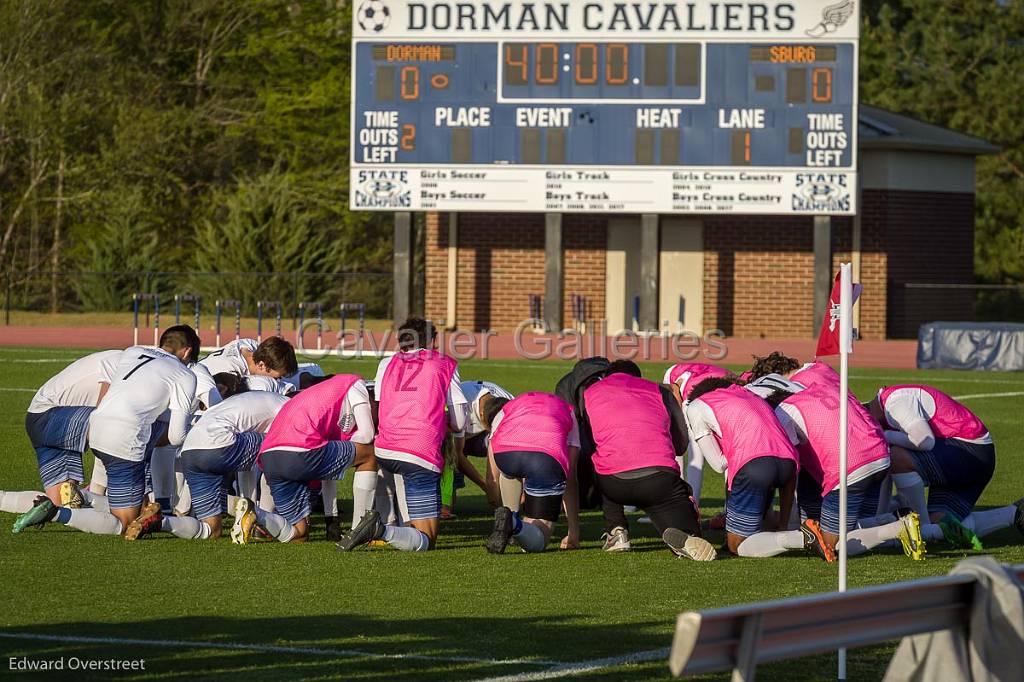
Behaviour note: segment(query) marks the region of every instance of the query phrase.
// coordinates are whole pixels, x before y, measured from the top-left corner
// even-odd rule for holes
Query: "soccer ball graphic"
[[[391,19],[391,14],[389,9],[383,0],[365,0],[359,7],[357,15],[357,20],[360,26],[364,31],[373,32],[380,32],[387,28]]]

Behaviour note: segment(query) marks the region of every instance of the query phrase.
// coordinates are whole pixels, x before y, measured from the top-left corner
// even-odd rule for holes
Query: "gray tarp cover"
[[[917,367],[924,369],[950,369],[1004,371],[1024,371],[1024,324],[1000,323],[934,322],[920,326],[917,359]]]

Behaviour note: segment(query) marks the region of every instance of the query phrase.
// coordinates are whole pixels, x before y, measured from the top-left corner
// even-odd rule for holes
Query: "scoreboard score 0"
[[[782,2],[422,2],[365,0],[354,3],[350,199],[352,210],[791,214],[847,215],[856,212],[857,64],[858,17],[854,0]]]

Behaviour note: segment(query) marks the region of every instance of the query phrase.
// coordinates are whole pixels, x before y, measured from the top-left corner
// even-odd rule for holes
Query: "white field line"
[[[668,648],[638,652],[631,654],[556,665],[547,670],[481,679],[476,682],[528,682],[569,677],[604,669],[640,662],[645,662],[664,659],[667,667]]]
[[[67,635],[63,636],[26,632],[0,632],[0,638],[51,642],[146,646],[185,649],[206,649],[252,651],[266,653],[299,654],[345,658],[363,658],[379,660],[410,660],[447,663],[470,663],[490,665],[529,665],[562,667],[569,664],[556,661],[527,659],[495,659],[479,657],[406,654],[384,654],[357,650],[282,646],[238,643],[178,640],[154,640],[127,638],[97,637]]]
[[[27,388],[5,387],[0,387],[0,391],[13,392],[30,392],[34,393],[39,389]]]
[[[1017,392],[986,393],[962,395],[960,396],[954,396],[954,400],[980,399],[985,398],[1012,397],[1020,396],[1024,395],[1024,391]]]

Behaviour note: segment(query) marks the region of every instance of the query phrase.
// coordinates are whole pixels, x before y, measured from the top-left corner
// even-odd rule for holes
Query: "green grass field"
[[[56,525],[11,536],[12,514],[0,515],[0,669],[7,673],[8,657],[145,658],[145,671],[118,674],[122,679],[393,679],[460,680],[542,673],[561,665],[653,651],[646,660],[588,672],[585,679],[630,680],[666,679],[666,658],[676,615],[682,611],[833,590],[837,583],[836,567],[800,554],[769,559],[725,558],[705,565],[673,558],[648,527],[633,523],[634,552],[610,556],[600,550],[601,523],[597,511],[584,514],[584,549],[568,553],[487,555],[482,545],[490,526],[490,512],[480,491],[468,488],[458,502],[459,519],[443,524],[437,550],[420,556],[385,550],[365,550],[342,556],[324,538],[320,520],[311,543],[286,546],[270,542],[238,547],[226,539],[191,543],[163,533],[132,544],[115,537],[91,536]],[[1020,375],[856,369],[850,387],[863,398],[885,383],[926,382],[963,399],[990,427],[1000,452],[996,474],[980,503],[981,508],[1007,504],[1024,495],[1024,422],[1024,378]],[[66,350],[0,349],[0,489],[38,488],[35,459],[23,429],[23,415],[35,388],[81,353]],[[896,551],[854,558],[849,565],[851,587],[945,574],[966,554],[933,548],[926,562],[914,563]],[[550,390],[569,364],[552,362],[475,361],[462,364],[462,378],[495,380],[513,391]],[[762,666],[761,680],[824,680],[834,675],[834,655]],[[882,676],[892,645],[850,652],[850,679],[875,679]],[[986,552],[1007,563],[1024,563],[1023,539],[1012,529],[986,538]],[[704,514],[723,508],[723,477],[706,473]],[[372,376],[375,360],[329,360],[324,367]],[[660,381],[664,365],[644,365],[645,376]],[[342,498],[349,499],[351,476],[340,486]],[[342,501],[343,518],[351,507]]]

